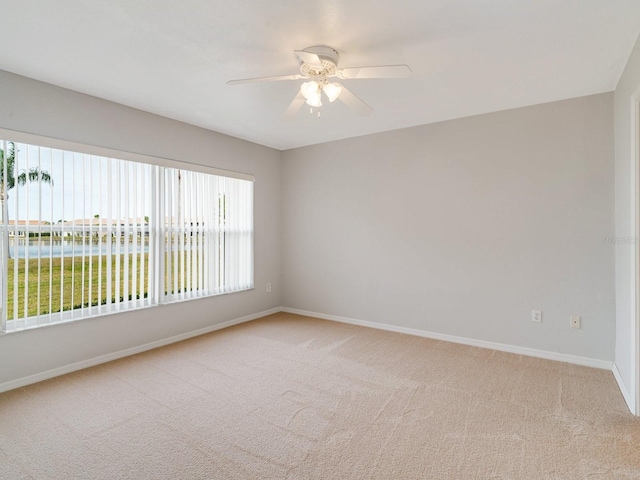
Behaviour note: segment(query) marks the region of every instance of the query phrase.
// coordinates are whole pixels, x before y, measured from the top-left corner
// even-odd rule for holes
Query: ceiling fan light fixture
[[[319,91],[319,84],[315,81],[311,81],[301,84],[300,90],[305,99],[309,100],[317,96]]]
[[[306,103],[312,107],[322,107],[321,96],[321,91],[319,83],[315,81],[310,81],[302,84],[300,90],[302,94],[306,99]]]
[[[321,107],[322,105],[320,92],[318,92],[318,93],[314,95],[306,100],[306,103],[312,107]]]
[[[310,106],[312,114],[316,108],[319,118],[322,105],[322,92],[326,95],[330,102],[340,99],[345,105],[363,116],[370,115],[373,109],[346,87],[338,83],[330,83],[329,79],[337,78],[343,80],[355,79],[404,78],[409,76],[412,70],[406,65],[385,65],[338,68],[339,53],[329,46],[317,45],[294,51],[300,63],[300,73],[293,74],[231,80],[226,83],[230,85],[234,85],[258,82],[266,82],[304,79],[308,80],[299,87],[299,91],[285,112],[283,120],[291,120],[305,104]]]
[[[342,86],[338,83],[328,83],[323,86],[323,92],[327,95],[330,102],[334,102],[339,96],[342,91]]]

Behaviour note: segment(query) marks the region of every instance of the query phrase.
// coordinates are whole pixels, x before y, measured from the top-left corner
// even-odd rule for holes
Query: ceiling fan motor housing
[[[339,56],[338,52],[333,48],[326,46],[312,46],[304,49],[303,51],[314,54],[318,56],[324,68],[320,70],[304,62],[301,62],[300,70],[303,75],[308,76],[315,76],[320,75],[327,76],[335,76],[337,71],[337,67]]]

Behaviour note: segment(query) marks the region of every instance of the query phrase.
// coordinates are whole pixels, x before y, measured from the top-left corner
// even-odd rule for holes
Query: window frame
[[[252,213],[251,224],[251,281],[249,287],[231,291],[217,291],[213,287],[210,292],[181,299],[176,295],[165,294],[160,291],[164,286],[164,281],[154,283],[152,288],[157,289],[148,301],[130,300],[113,304],[108,309],[103,305],[85,307],[83,315],[74,314],[75,309],[56,312],[48,314],[50,321],[46,322],[39,321],[37,316],[23,317],[10,320],[15,323],[13,329],[7,329],[7,321],[5,313],[7,302],[7,276],[2,271],[2,292],[0,298],[0,335],[8,334],[48,326],[75,322],[106,315],[111,315],[176,303],[253,290],[255,289],[255,219]],[[48,148],[157,166],[174,169],[186,170],[199,173],[248,181],[252,183],[251,199],[253,203],[251,210],[255,212],[255,177],[251,174],[223,169],[190,162],[183,161],[86,144],[29,133],[0,128],[0,137],[7,141],[28,144]],[[166,267],[162,259],[156,268],[161,269],[157,276],[162,276]],[[0,224],[0,229],[4,229],[4,219]],[[158,197],[165,192],[155,192]],[[150,299],[155,296],[156,302]],[[164,225],[160,230],[164,233]]]

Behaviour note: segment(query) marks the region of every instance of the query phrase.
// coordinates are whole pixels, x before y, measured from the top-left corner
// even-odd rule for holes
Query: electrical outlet
[[[532,322],[541,323],[542,323],[542,311],[540,310],[532,310],[531,313],[531,318]]]
[[[271,292],[271,283],[269,283],[271,282],[267,283],[266,287],[266,291],[269,292]]]
[[[580,329],[581,327],[581,317],[579,316],[571,316],[570,319],[570,327],[574,329]]]

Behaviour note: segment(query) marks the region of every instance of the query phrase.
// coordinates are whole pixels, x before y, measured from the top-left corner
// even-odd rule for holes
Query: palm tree
[[[8,208],[7,203],[8,195],[8,191],[15,188],[16,184],[24,186],[27,182],[38,181],[53,185],[53,180],[50,174],[46,171],[41,170],[37,167],[32,168],[28,171],[22,171],[16,177],[15,166],[15,146],[14,142],[8,142],[8,153],[0,149],[0,201],[2,208],[2,220],[8,222]],[[4,247],[5,258],[9,258],[9,247],[7,243]],[[4,178],[5,172],[5,160],[6,162],[6,169],[7,179]]]

